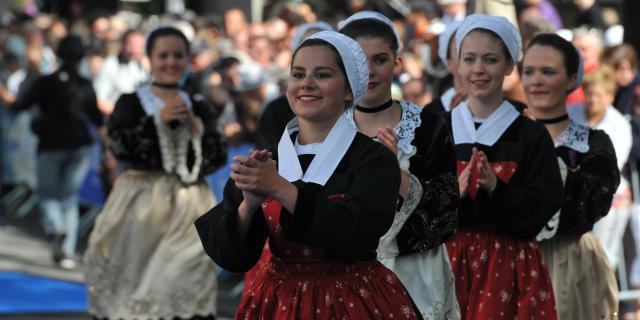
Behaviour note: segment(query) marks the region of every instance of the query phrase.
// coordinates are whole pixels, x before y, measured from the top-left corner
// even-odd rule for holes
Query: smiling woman
[[[391,21],[380,13],[362,10],[346,19],[340,31],[358,41],[367,57],[369,76],[367,92],[357,106],[348,109],[346,114],[359,131],[375,139],[394,153],[399,161],[401,172],[401,183],[398,193],[402,199],[391,227],[380,240],[377,250],[378,259],[396,273],[416,304],[425,320],[446,319],[456,320],[460,318],[454,290],[453,275],[443,242],[449,239],[455,232],[457,225],[458,188],[455,173],[455,157],[450,135],[443,120],[438,115],[406,101],[395,101],[391,99],[391,87],[395,72],[402,65],[402,59],[397,55],[398,41]]]
[[[456,45],[460,61],[458,69],[469,98],[447,115],[455,144],[461,205],[459,212],[460,228],[454,239],[446,243],[455,278],[456,292],[463,319],[533,318],[557,319],[556,309],[550,277],[535,236],[562,205],[562,183],[552,141],[543,126],[521,115],[502,95],[503,78],[511,72],[520,55],[521,45],[520,37],[514,26],[502,17],[475,14],[466,18],[456,31]]]
[[[565,106],[566,96],[580,85],[582,74],[581,58],[576,48],[569,42],[554,34],[541,34],[532,39],[523,62],[523,82],[532,112],[538,121],[543,123],[553,139],[564,182],[565,198],[561,211],[552,218],[543,231],[538,235],[552,279],[560,319],[617,319],[618,304],[616,279],[600,242],[591,232],[595,223],[607,214],[620,179],[615,153],[609,138],[603,131],[590,129],[568,117]]]
[[[127,169],[118,178],[90,236],[88,249],[85,254],[86,278],[89,296],[89,313],[99,319],[184,319],[189,318],[212,319],[216,312],[216,289],[215,266],[201,250],[196,231],[190,227],[195,219],[215,202],[210,189],[202,177],[214,171],[227,159],[216,130],[216,117],[212,107],[197,99],[191,99],[177,84],[187,65],[189,43],[181,31],[171,27],[160,27],[150,33],[146,46],[154,82],[119,98],[108,123],[110,146],[119,163]]]
[[[366,91],[368,76],[364,54],[356,42],[345,36],[334,32],[324,31],[307,38],[294,53],[287,97],[297,117],[288,124],[276,149],[257,151],[248,156],[234,158],[238,163],[230,166],[235,171],[226,185],[223,202],[198,219],[196,225],[206,252],[223,268],[236,272],[248,271],[259,260],[267,235],[273,255],[269,263],[262,267],[247,288],[236,314],[236,319],[387,319],[397,317],[415,319],[420,318],[411,300],[395,275],[376,260],[375,250],[379,239],[389,227],[393,219],[400,179],[397,161],[389,150],[356,131],[344,114],[344,108],[357,103]]]

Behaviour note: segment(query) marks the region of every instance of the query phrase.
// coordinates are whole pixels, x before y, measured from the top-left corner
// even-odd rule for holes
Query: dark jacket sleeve
[[[42,91],[43,81],[44,77],[39,77],[33,81],[25,87],[21,89],[15,101],[11,106],[12,112],[17,113],[28,109],[40,101],[42,95]]]
[[[455,153],[451,136],[443,119],[434,113],[424,109],[421,126],[416,131],[414,143],[418,149],[416,153],[411,159],[410,172],[418,178],[422,187],[422,193],[419,204],[403,226],[397,237],[397,242],[401,255],[421,252],[436,247],[453,236],[457,230],[457,214],[459,194],[456,167]]]
[[[343,201],[335,201],[322,194],[315,192],[311,186],[300,181],[294,183],[299,190],[295,210],[292,215],[283,211],[283,217],[289,217],[291,221],[281,221],[284,237],[292,241],[303,243],[324,250],[330,259],[354,261],[361,260],[369,260],[373,258],[380,238],[390,227],[394,218],[400,179],[399,167],[395,156],[383,146],[371,141],[368,147],[356,157],[349,160],[354,162],[353,181],[346,192]]]
[[[114,111],[108,121],[108,127],[109,145],[116,158],[120,161],[136,166],[140,166],[162,168],[158,138],[154,122],[153,117],[145,114],[135,94],[124,94],[117,100]]]
[[[523,159],[522,163],[509,183],[505,183],[498,179],[496,188],[491,195],[482,190],[478,191],[476,202],[478,218],[488,222],[499,230],[515,237],[530,239],[536,236],[546,223],[561,207],[564,199],[563,192],[563,185],[559,170],[556,152],[551,138],[544,127],[527,119],[520,118],[524,123],[520,135],[523,139]]]
[[[590,149],[577,167],[569,169],[565,185],[565,203],[561,211],[559,232],[566,233],[580,234],[590,231],[598,220],[608,214],[615,193],[620,182],[620,174],[617,164],[615,151],[609,138],[603,131],[595,130],[590,133]]]
[[[227,153],[226,146],[221,142],[221,138],[216,129],[217,125],[218,113],[214,107],[205,102],[200,99],[194,99],[193,103],[194,113],[202,120],[204,128],[204,133],[202,139],[202,146],[203,160],[201,165],[200,176],[210,174],[225,164],[227,160]]]
[[[238,224],[238,208],[243,199],[242,192],[235,187],[233,180],[229,179],[225,185],[223,201],[194,222],[206,253],[220,266],[224,269],[233,272],[245,272],[252,268],[260,258],[268,233],[265,218],[260,208],[254,214],[246,236],[244,240],[240,239]]]

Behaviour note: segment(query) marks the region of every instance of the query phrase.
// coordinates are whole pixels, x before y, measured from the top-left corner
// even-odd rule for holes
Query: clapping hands
[[[458,177],[460,195],[461,199],[467,196],[472,183],[477,183],[477,187],[486,191],[491,194],[495,189],[497,185],[497,178],[493,171],[486,155],[483,151],[479,151],[475,146],[472,150],[472,156],[468,164]],[[472,178],[477,177],[477,180]]]

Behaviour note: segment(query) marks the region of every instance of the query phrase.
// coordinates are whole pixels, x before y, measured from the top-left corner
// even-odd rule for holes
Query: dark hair
[[[353,21],[349,23],[340,30],[340,33],[344,34],[354,39],[362,37],[369,38],[381,38],[388,44],[393,52],[396,53],[399,47],[399,40],[391,27],[385,23],[376,19],[370,18],[366,18]]]
[[[173,27],[161,27],[156,29],[151,32],[146,40],[145,49],[147,56],[151,56],[151,53],[156,42],[159,37],[172,36],[177,37],[184,42],[185,48],[188,54],[190,51],[190,45],[188,40],[184,34],[178,29]]]
[[[617,67],[620,62],[626,60],[630,63],[632,70],[637,71],[638,69],[638,55],[634,47],[627,43],[623,43],[623,44],[615,46],[606,50],[603,56],[603,61],[615,67]]]
[[[227,57],[220,58],[218,61],[213,64],[213,70],[216,71],[222,71],[227,69],[234,65],[239,64],[240,64],[240,60],[235,57],[231,56],[227,56]]]
[[[553,33],[542,33],[533,37],[530,42],[528,48],[529,49],[536,45],[547,46],[553,48],[562,54],[567,76],[571,76],[578,73],[579,61],[580,58],[576,48],[572,43]]]
[[[348,85],[349,82],[345,67],[341,57],[337,49],[333,45],[326,41],[321,39],[307,39],[309,40],[304,40],[302,44],[298,46],[298,47],[294,52],[291,60],[293,64],[295,57],[300,49],[305,47],[318,46],[324,46],[329,48],[335,54],[336,61],[346,80]]]
[[[514,61],[518,58],[516,57],[512,57],[506,45],[500,36],[493,31],[488,29],[483,28],[479,28],[471,30],[466,36],[465,34],[465,38],[471,33],[475,31],[476,31],[487,34],[496,39],[500,44],[503,50],[503,53],[508,60],[510,61]],[[457,52],[461,53],[462,46],[461,42],[460,48],[456,48]]]
[[[82,59],[85,55],[85,49],[83,44],[81,38],[75,35],[70,35],[60,40],[58,44],[57,51],[56,50],[58,57],[62,60],[62,64],[70,66],[78,64]]]

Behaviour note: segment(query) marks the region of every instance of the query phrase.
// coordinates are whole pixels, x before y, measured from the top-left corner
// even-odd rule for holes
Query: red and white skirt
[[[551,279],[541,251],[536,241],[519,240],[490,231],[468,230],[461,230],[446,244],[455,279],[456,293],[463,320],[479,319],[514,319],[523,320],[538,319],[553,320],[558,319]]]
[[[420,319],[415,306],[396,275],[377,261],[350,263],[326,260],[291,260],[284,261],[277,257],[272,257],[271,261],[260,269],[253,280],[248,286],[238,308],[235,319],[400,319]]]

